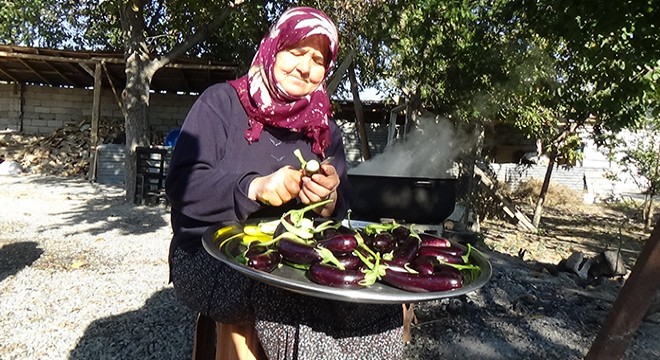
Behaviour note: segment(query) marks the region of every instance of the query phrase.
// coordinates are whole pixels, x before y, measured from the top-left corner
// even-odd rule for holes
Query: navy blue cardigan
[[[311,150],[311,142],[302,134],[279,128],[265,127],[259,141],[249,144],[244,135],[249,120],[234,90],[227,82],[210,86],[194,103],[183,124],[172,157],[165,185],[167,197],[171,205],[171,223],[173,231],[171,251],[178,247],[187,251],[201,247],[201,235],[210,225],[224,221],[244,221],[250,218],[277,217],[287,210],[303,206],[295,200],[281,207],[269,207],[248,198],[248,186],[255,177],[269,174],[286,165],[300,168],[300,163],[293,153],[296,148],[300,149],[305,159],[319,158]],[[326,156],[333,156],[332,164],[336,167],[341,181],[338,191],[338,200],[333,218],[343,218],[348,208],[346,192],[348,185],[346,164],[341,131],[335,123],[331,121],[331,144],[326,151]]]

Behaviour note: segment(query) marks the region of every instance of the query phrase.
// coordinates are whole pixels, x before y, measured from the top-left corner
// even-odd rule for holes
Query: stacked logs
[[[76,123],[70,123],[55,130],[52,134],[45,136],[14,135],[9,136],[5,135],[4,140],[0,144],[4,149],[4,160],[17,162],[24,171],[63,176],[77,176],[86,177],[89,171],[91,147],[91,125],[89,121],[81,121]],[[99,130],[99,144],[106,143],[116,143],[124,139],[124,127],[122,121],[102,121]]]

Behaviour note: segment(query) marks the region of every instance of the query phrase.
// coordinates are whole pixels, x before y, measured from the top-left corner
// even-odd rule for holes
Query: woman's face
[[[326,56],[329,45],[327,38],[322,35],[313,35],[300,41],[292,46],[277,53],[273,69],[275,78],[281,88],[293,97],[300,98],[305,96],[316,90],[323,80],[325,75]]]

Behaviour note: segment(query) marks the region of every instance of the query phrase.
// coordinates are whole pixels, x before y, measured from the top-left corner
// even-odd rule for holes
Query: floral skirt
[[[402,321],[402,305],[358,304],[306,296],[257,282],[243,275],[212,257],[204,249],[188,252],[176,248],[171,259],[171,273],[175,291],[180,301],[193,310],[225,323],[254,321],[257,333],[264,350],[270,360],[306,360],[310,359],[341,360],[383,360],[403,358]]]

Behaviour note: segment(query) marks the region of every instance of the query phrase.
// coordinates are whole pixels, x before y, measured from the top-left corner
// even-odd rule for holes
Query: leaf
[[[79,269],[88,265],[88,261],[87,260],[83,258],[78,258],[80,259],[73,260],[70,266],[71,269]]]

